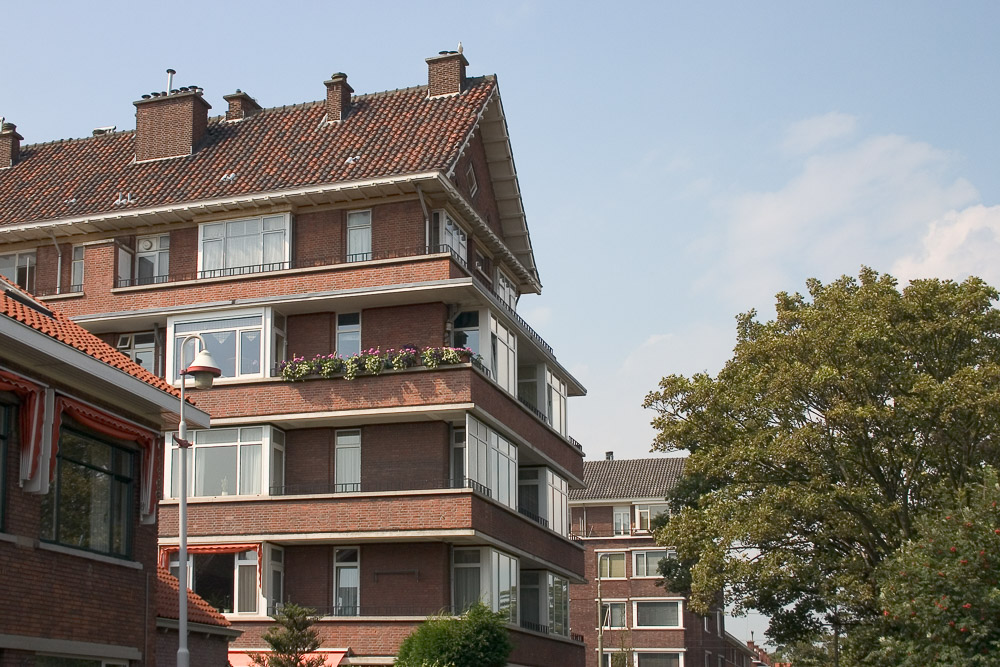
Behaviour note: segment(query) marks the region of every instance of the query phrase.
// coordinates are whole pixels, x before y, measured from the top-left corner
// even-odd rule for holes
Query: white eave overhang
[[[165,430],[176,426],[178,418],[179,398],[172,394],[156,388],[129,374],[33,328],[7,316],[0,315],[0,337],[4,342],[0,360],[33,370],[34,377],[76,388],[78,392],[87,392],[120,409],[124,415],[137,415]],[[190,404],[185,407],[185,418],[193,426],[206,429],[210,424],[210,415]]]

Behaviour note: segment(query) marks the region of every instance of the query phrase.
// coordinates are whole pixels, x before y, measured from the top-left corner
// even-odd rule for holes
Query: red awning
[[[337,667],[348,652],[344,650],[328,651],[320,650],[316,652],[308,655],[323,655],[327,658],[323,665],[326,667]],[[229,663],[234,667],[252,667],[252,660],[247,652],[231,650],[228,655]],[[269,653],[269,651],[260,651],[260,653]]]

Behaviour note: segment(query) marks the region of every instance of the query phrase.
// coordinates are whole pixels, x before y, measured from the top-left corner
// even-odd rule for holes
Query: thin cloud
[[[990,206],[977,205],[960,210],[949,211],[940,218],[929,223],[920,248],[917,252],[900,258],[892,267],[892,274],[904,282],[917,278],[936,278],[960,280],[972,275],[978,276],[995,286],[1000,285],[1000,268],[996,259],[1000,256],[1000,206]]]
[[[805,119],[794,123],[788,130],[781,147],[786,154],[797,155],[809,153],[832,141],[852,135],[855,131],[857,124],[857,118],[853,115],[837,112],[830,112],[825,114]]]

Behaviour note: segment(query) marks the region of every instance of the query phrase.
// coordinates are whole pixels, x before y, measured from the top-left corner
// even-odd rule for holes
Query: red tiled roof
[[[571,500],[646,498],[665,498],[667,494],[675,486],[683,471],[685,459],[678,457],[662,457],[625,460],[610,460],[584,461],[584,473],[583,478],[588,487],[581,489],[570,489],[569,495]]]
[[[73,322],[63,314],[35,300],[0,276],[0,314],[20,322],[62,343],[66,344],[132,376],[160,390],[179,396],[179,391],[128,357]]]
[[[470,78],[463,94],[428,99],[426,86],[353,97],[349,117],[338,123],[324,123],[325,101],[265,110],[236,122],[227,122],[221,117],[210,120],[205,137],[192,155],[135,164],[134,131],[63,141],[22,146],[18,162],[0,172],[0,225],[6,225],[160,206],[298,188],[317,184],[352,181],[449,168],[497,85],[493,77]],[[131,193],[132,203],[114,206],[120,194]],[[222,176],[235,172],[233,181],[221,181]]]
[[[156,612],[157,617],[169,619],[179,619],[179,580],[163,568],[158,566],[155,598]],[[232,624],[225,617],[198,595],[189,589],[187,593],[188,613],[188,619],[190,623],[228,627]]]

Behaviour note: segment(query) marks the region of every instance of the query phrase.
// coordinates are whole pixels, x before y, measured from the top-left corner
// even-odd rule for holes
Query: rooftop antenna
[[[172,86],[173,77],[177,72],[173,69],[168,68],[166,71],[167,77],[167,94],[170,94],[173,89]]]

